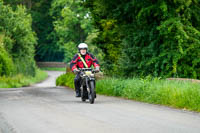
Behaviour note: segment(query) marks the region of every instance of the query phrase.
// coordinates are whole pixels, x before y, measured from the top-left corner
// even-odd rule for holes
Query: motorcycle
[[[81,88],[81,97],[82,101],[87,101],[85,100],[89,99],[90,104],[93,104],[95,100],[96,96],[95,85],[96,85],[95,80],[95,75],[93,74],[97,73],[91,68],[83,68],[79,69],[80,71],[81,82],[80,80],[81,85],[80,90]]]

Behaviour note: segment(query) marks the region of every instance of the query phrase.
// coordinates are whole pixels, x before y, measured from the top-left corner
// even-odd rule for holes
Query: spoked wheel
[[[88,100],[88,96],[86,86],[84,86],[82,91],[81,92],[81,99],[84,103],[86,100],[87,98]]]
[[[88,95],[90,103],[91,104],[93,104],[95,99],[95,95],[94,86],[95,86],[94,81],[90,81],[90,85],[89,83],[90,87],[90,93]]]
[[[82,89],[81,92],[81,99],[84,103],[86,100],[84,96],[84,89]]]

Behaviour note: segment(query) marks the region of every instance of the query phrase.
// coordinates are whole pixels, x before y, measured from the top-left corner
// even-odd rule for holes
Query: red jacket
[[[86,55],[82,56],[84,55],[81,55],[82,57],[85,61],[88,66],[89,69],[92,65],[96,68],[98,66],[99,66],[98,60],[91,54],[90,53],[86,53]],[[73,58],[70,64],[70,69],[71,67],[72,71],[77,68],[86,68],[83,63],[81,59],[77,53]]]

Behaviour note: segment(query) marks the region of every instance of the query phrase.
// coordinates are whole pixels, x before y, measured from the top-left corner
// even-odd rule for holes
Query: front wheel
[[[81,91],[81,98],[83,102],[87,101],[85,100],[88,99],[86,86],[83,86],[82,90]]]
[[[82,92],[81,99],[84,103],[86,100],[86,99],[83,94]]]
[[[89,96],[90,105],[91,104],[93,104],[95,99],[95,90],[94,92],[95,86],[95,82],[94,81],[90,81],[89,84],[90,88],[90,92],[88,96]]]

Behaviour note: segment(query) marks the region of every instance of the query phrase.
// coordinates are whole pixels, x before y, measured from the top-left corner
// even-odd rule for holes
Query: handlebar
[[[90,68],[80,68],[77,70],[84,71],[92,71],[94,69]]]
[[[79,68],[77,69],[81,72],[90,71],[93,73],[97,73],[99,72],[94,69],[90,68]]]

